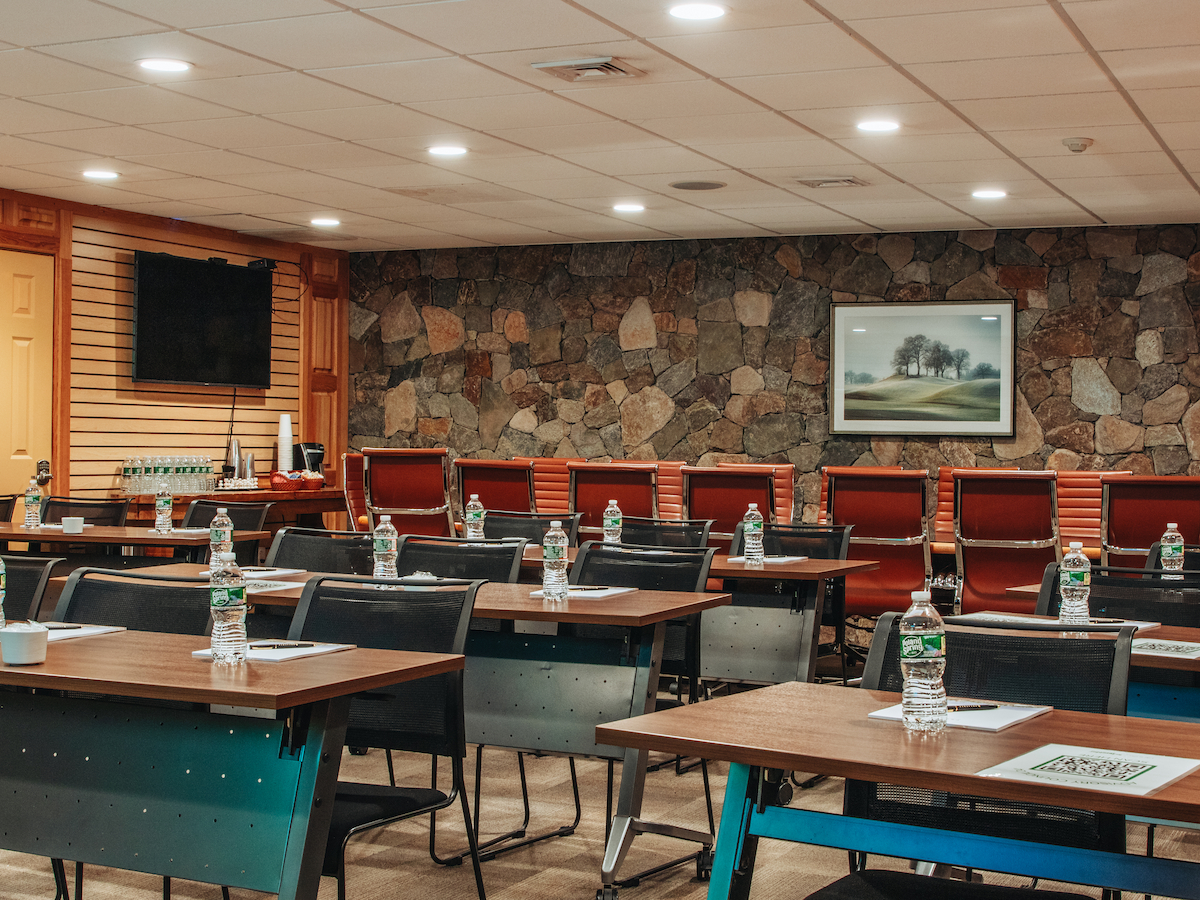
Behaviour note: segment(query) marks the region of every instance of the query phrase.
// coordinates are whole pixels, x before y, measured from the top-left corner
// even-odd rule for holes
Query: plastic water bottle
[[[154,532],[161,534],[170,533],[173,529],[172,518],[173,496],[167,480],[165,476],[160,476],[161,478],[155,497],[155,519]]]
[[[1090,593],[1090,562],[1082,550],[1082,542],[1070,542],[1068,553],[1064,555],[1060,568],[1060,592],[1059,623],[1071,625],[1087,625],[1090,621],[1089,597]]]
[[[210,574],[210,606],[212,625],[210,645],[214,664],[233,665],[244,663],[247,652],[245,581],[232,552],[219,554],[217,566]]]
[[[216,572],[220,565],[220,558],[221,554],[233,552],[233,543],[232,539],[234,527],[226,508],[222,507],[217,509],[216,515],[210,523],[210,572]]]
[[[6,570],[4,562],[0,557],[0,629],[7,625],[4,610],[4,601],[6,598]]]
[[[35,478],[31,477],[30,481],[24,496],[24,516],[23,527],[28,528],[38,528],[41,524],[40,506],[41,502],[41,493]]]
[[[561,601],[566,599],[568,594],[567,568],[568,564],[567,551],[568,540],[561,521],[553,520],[549,530],[545,533],[543,541],[543,599],[551,601]]]
[[[756,503],[750,503],[747,511],[743,519],[743,552],[746,563],[761,563],[764,559],[763,536],[763,516],[759,511]]]
[[[603,512],[602,520],[603,528],[603,543],[620,543],[623,523],[623,516],[616,500],[612,498]]]
[[[1160,540],[1160,566],[1165,571],[1164,580],[1183,580],[1182,574],[1175,574],[1182,570],[1184,565],[1184,551],[1183,538],[1178,529],[1177,523],[1168,523],[1167,527]]]
[[[477,494],[471,494],[469,500],[464,509],[464,530],[466,538],[472,540],[484,540],[484,523],[486,511],[479,499]]]
[[[911,594],[912,604],[901,620],[899,627],[900,639],[900,665],[903,677],[902,712],[905,729],[911,732],[934,734],[943,731],[947,720],[947,701],[942,679],[946,662],[944,625],[941,616],[933,606],[930,592],[916,591]]]
[[[372,577],[378,579],[384,578],[393,579],[397,578],[398,532],[392,524],[390,515],[382,515],[373,533],[373,544],[374,560]]]

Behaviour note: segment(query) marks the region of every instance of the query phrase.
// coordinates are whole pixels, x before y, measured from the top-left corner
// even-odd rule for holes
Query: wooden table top
[[[81,691],[151,699],[209,703],[276,710],[464,668],[462,655],[366,649],[357,649],[279,662],[249,662],[242,666],[215,666],[206,659],[192,657],[190,652],[209,647],[209,637],[126,631],[50,642],[45,663],[32,666],[0,666],[0,684],[47,689]]]
[[[787,563],[765,564],[760,567],[748,565],[744,562],[731,562],[728,554],[716,554],[713,559],[709,574],[712,578],[739,578],[769,580],[813,580],[844,575],[850,573],[878,569],[878,562],[866,560],[848,560],[844,561],[817,559],[809,559]],[[523,565],[530,568],[542,568],[542,547],[537,544],[526,545],[523,557]],[[568,558],[572,563],[577,556],[578,548],[568,547]]]
[[[511,619],[587,624],[603,624],[634,627],[647,625],[730,603],[731,595],[727,593],[698,593],[636,590],[631,593],[596,599],[571,598],[560,603],[547,603],[542,598],[529,595],[540,586],[531,584],[510,584],[489,582],[481,587],[476,596],[474,616],[478,618]],[[270,579],[295,582],[295,589],[252,594],[249,602],[259,605],[296,606],[307,580],[323,573],[304,572]],[[196,576],[208,571],[207,565],[180,563],[129,570],[138,573],[174,576]],[[58,576],[50,581],[65,584],[66,577]]]
[[[596,727],[597,742],[760,766],[846,777],[1118,813],[1200,822],[1200,772],[1194,773],[1146,798],[1047,784],[1031,784],[997,778],[982,778],[974,773],[1052,743],[1195,758],[1200,741],[1200,724],[1055,710],[997,733],[950,728],[936,738],[908,735],[901,723],[867,719],[869,712],[899,703],[900,694],[797,682],[789,682]]]
[[[177,530],[167,534],[159,534],[146,527],[134,526],[104,526],[98,525],[87,527],[79,534],[64,534],[61,528],[46,527],[31,529],[12,523],[0,523],[0,540],[15,540],[39,543],[80,544],[92,543],[135,546],[156,546],[207,547],[211,538],[208,528],[183,531]],[[269,540],[271,533],[264,531],[234,531],[233,541]]]

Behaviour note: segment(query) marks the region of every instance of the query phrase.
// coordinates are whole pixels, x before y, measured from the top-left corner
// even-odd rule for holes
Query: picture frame
[[[1014,435],[1015,362],[1015,301],[968,301],[868,303],[836,303],[831,305],[829,388],[830,434],[1010,436]]]

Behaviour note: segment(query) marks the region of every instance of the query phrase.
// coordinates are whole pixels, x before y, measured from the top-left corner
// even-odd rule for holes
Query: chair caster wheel
[[[359,756],[363,756],[367,755],[369,748],[365,747],[358,747],[352,746],[348,748],[350,755]]]
[[[697,879],[701,881],[710,881],[713,865],[713,853],[711,848],[703,848],[699,853],[696,860],[696,869]]]
[[[618,889],[614,886],[606,886],[596,891],[596,900],[617,900],[618,894]]]

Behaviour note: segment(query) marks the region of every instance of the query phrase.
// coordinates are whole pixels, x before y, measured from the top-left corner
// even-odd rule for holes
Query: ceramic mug
[[[5,665],[14,666],[32,665],[45,662],[48,640],[48,629],[42,624],[35,622],[12,622],[0,629],[0,657]]]
[[[84,517],[62,517],[63,534],[82,534],[84,526]]]

